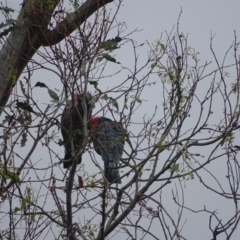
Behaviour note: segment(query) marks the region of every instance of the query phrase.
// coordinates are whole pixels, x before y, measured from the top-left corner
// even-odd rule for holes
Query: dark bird
[[[91,135],[95,151],[101,156],[104,163],[105,172],[105,176],[109,183],[121,183],[120,175],[118,169],[118,165],[123,153],[124,146],[125,140],[125,131],[123,127],[120,123],[104,117],[93,117],[89,122],[90,133]]]
[[[83,123],[84,109],[82,104],[83,102],[83,96],[85,95],[86,104],[87,108],[87,120],[89,120],[91,116],[92,110],[92,106],[91,102],[92,96],[89,94],[82,94],[76,95],[76,93],[73,97],[72,106],[70,107],[65,107],[62,114],[61,119],[61,131],[65,148],[65,155],[64,160],[69,160],[71,161],[66,161],[62,164],[64,168],[68,168],[72,165],[72,161],[70,160],[72,157],[71,138],[73,141],[74,151],[77,152],[81,149],[83,142],[84,137],[83,128]],[[78,159],[78,164],[82,163],[81,162],[81,156],[79,156]]]

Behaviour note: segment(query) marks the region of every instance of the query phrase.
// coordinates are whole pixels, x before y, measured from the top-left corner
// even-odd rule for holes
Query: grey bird
[[[94,148],[97,153],[101,155],[103,162],[104,160],[105,176],[109,183],[121,183],[120,174],[119,175],[118,165],[123,153],[125,140],[125,130],[121,124],[108,118],[104,117],[93,117],[89,122],[90,133],[92,138]]]

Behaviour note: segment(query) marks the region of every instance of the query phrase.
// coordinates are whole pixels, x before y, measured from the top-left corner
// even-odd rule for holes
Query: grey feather
[[[103,158],[104,164],[106,172],[106,176],[105,176],[109,183],[121,183],[120,175],[119,173],[118,166],[123,153],[124,148],[125,136],[125,132],[121,124],[111,120],[107,118],[98,118],[99,122],[97,128],[95,135],[94,133],[93,142],[95,151]]]

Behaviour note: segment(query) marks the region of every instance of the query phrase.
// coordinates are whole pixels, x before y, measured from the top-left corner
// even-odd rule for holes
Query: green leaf
[[[159,44],[161,48],[161,50],[164,50],[165,49],[165,45],[163,43],[159,43]]]
[[[118,47],[117,48],[117,43],[115,42],[110,41],[106,41],[106,42],[101,43],[100,48],[111,51],[117,49]]]
[[[1,10],[3,11],[7,14],[11,12],[14,12],[14,10],[6,6],[7,7],[0,7],[0,11]]]
[[[7,172],[8,176],[12,179],[17,182],[20,182],[20,179],[18,174],[14,172],[8,171]]]
[[[41,82],[37,82],[35,85],[35,87],[41,87],[48,88],[45,84]]]
[[[16,103],[17,108],[19,108],[25,110],[29,112],[35,113],[32,108],[29,104],[29,103],[25,101],[26,102],[19,102],[17,99],[17,105]]]
[[[142,103],[142,100],[136,97],[135,100],[136,102],[141,103]]]
[[[90,103],[92,106],[96,106],[94,104],[99,100],[99,96],[95,96],[97,97],[93,97],[90,101]]]
[[[197,153],[195,154],[193,155],[195,156],[202,156],[198,153]]]
[[[158,153],[162,151],[163,149],[164,151],[164,147],[162,145],[162,140],[160,140],[157,144],[157,151]]]
[[[48,92],[50,96],[54,101],[59,102],[59,98],[57,94],[57,93],[50,89],[48,89]]]
[[[14,172],[8,171],[7,169],[3,169],[3,171],[1,171],[1,176],[4,182],[6,183],[7,178],[8,179],[12,179],[17,182],[20,182],[20,179],[18,174]]]
[[[6,118],[3,120],[3,124],[7,122],[8,122],[8,127],[10,125],[14,118],[14,115],[9,115],[4,117]]]
[[[178,171],[179,169],[179,164],[176,164],[171,167],[172,171]]]
[[[45,83],[39,82],[38,81],[35,85],[35,87],[47,88],[48,90],[49,95],[53,100],[55,102],[59,102],[59,98],[56,92],[52,90],[49,88],[48,87]]]
[[[104,94],[101,98],[101,99],[106,100],[108,100],[110,98],[106,95],[108,94]]]
[[[8,180],[8,175],[7,175],[5,170],[4,170],[0,172],[1,175],[0,175],[4,183],[6,183],[7,178]]]
[[[20,86],[23,94],[26,98],[27,97],[26,90],[21,80],[18,82],[20,82]]]
[[[36,214],[31,214],[31,221],[34,222],[35,220]]]
[[[12,166],[12,159],[10,159],[8,163],[8,166]]]
[[[13,211],[13,213],[15,213],[21,210],[20,208],[16,207],[15,207]]]
[[[90,85],[93,85],[96,89],[98,85],[98,82],[96,81],[88,81]]]
[[[115,100],[117,99],[112,99],[112,104],[117,110],[118,112],[119,110],[119,106],[117,101]]]
[[[150,66],[152,70],[154,67],[156,67],[157,64],[156,63],[152,63]]]
[[[12,25],[12,27],[16,26],[14,25],[16,21],[17,20],[9,19],[7,20],[6,20],[5,24],[3,21],[0,25],[0,29],[10,25]]]
[[[25,131],[22,135],[21,143],[21,147],[24,147],[26,145],[27,139],[27,134]]]
[[[119,64],[120,64],[120,63],[116,61],[117,60],[108,54],[102,54],[101,57],[97,58],[97,59],[99,62],[103,60],[104,59],[108,61],[113,62]]]
[[[226,139],[225,138],[221,140],[220,145],[223,146],[225,142]]]
[[[108,51],[112,51],[118,48],[118,42],[119,42],[123,39],[119,37],[115,37],[115,38],[107,40],[108,41],[103,42],[100,44],[100,48],[101,48]]]
[[[102,92],[98,87],[98,82],[96,81],[89,81],[89,84],[94,86],[94,87],[99,93],[100,96],[102,93]]]
[[[19,26],[13,25],[15,26],[10,26],[10,27],[4,30],[0,33],[0,38],[4,37],[2,36],[7,36],[8,34],[9,33],[15,30],[21,28]]]
[[[27,200],[23,199],[22,198],[21,209],[24,209],[25,210],[27,203],[26,205],[26,201]]]
[[[103,94],[105,95],[101,96],[101,100],[102,99],[106,101],[110,99],[111,101],[112,106],[116,108],[118,112],[119,110],[119,106],[117,100],[111,97],[107,97],[109,96],[107,94]]]
[[[18,71],[12,67],[9,67],[9,69],[6,79],[6,81],[10,81],[12,86],[14,86],[16,84],[17,80],[17,75]]]
[[[30,113],[26,111],[23,112],[24,118],[24,122],[30,124],[32,123],[32,117],[31,113]]]

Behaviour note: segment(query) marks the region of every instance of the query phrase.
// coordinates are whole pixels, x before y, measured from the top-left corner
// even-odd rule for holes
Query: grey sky
[[[212,61],[213,57],[210,51],[210,40],[211,34],[214,35],[213,46],[215,52],[220,62],[234,39],[234,31],[236,31],[236,35],[239,39],[240,33],[239,25],[240,21],[239,8],[240,10],[240,1],[236,0],[228,1],[218,0],[204,1],[190,1],[184,0],[180,1],[140,0],[124,0],[116,20],[126,23],[127,28],[123,35],[131,32],[136,29],[142,30],[129,37],[139,44],[146,43],[138,51],[140,65],[146,61],[148,48],[146,41],[152,43],[161,36],[161,33],[170,33],[176,23],[181,10],[182,14],[180,20],[180,31],[187,35],[188,33],[188,44],[201,54],[199,56],[202,65],[205,61]],[[205,205],[212,211],[217,209],[219,213],[219,218],[229,217],[232,213],[230,200],[219,199],[217,196],[207,190],[196,180],[187,181],[184,187],[185,193],[185,205],[196,210],[203,209]],[[208,229],[208,217],[204,214],[193,215],[193,213],[186,211],[183,218],[187,219],[186,223],[183,229],[183,234],[188,239],[200,240],[212,238]],[[145,113],[149,117],[153,114],[156,103],[156,99],[160,92],[160,88],[150,88],[144,91],[142,97],[143,103],[134,118],[141,122]],[[56,75],[40,70],[35,73],[32,78],[32,82],[45,82],[51,89],[58,88],[59,81]],[[116,51],[115,56],[122,66],[133,67],[133,54],[131,50],[131,46],[127,45]],[[163,191],[163,199],[169,211],[175,214],[177,210],[175,205],[171,208],[173,202],[169,200],[172,199],[171,190],[175,188],[173,184]],[[112,78],[104,80],[100,85],[104,90],[127,76],[125,72],[121,75],[117,75]],[[38,88],[34,90],[36,99],[41,103],[49,102],[49,97],[46,91]],[[44,161],[49,156],[46,149],[39,146],[38,151],[34,154],[33,161],[35,162],[39,160]],[[221,169],[221,165],[216,164],[209,167],[219,177],[225,186],[225,169]],[[8,0],[9,7],[19,10],[19,6],[22,1]],[[93,167],[91,162],[85,161],[84,163],[87,171],[91,173],[95,172],[97,168]],[[109,63],[106,68],[107,73],[116,71],[120,66]],[[154,223],[151,231],[156,233],[160,231],[159,226]],[[56,145],[53,150],[63,155],[64,150]],[[204,93],[205,88],[201,84],[199,92],[200,95]],[[238,239],[240,232],[238,228],[233,239]],[[115,9],[115,4],[113,3],[108,5],[108,9],[112,8]],[[161,116],[161,104],[158,107],[158,116]],[[216,119],[217,121],[218,113],[211,120],[213,124]],[[122,239],[120,233],[119,237],[115,235],[114,240]],[[221,114],[222,109],[218,111],[216,102],[216,112]],[[23,154],[26,149],[20,149],[19,152]],[[0,15],[0,22],[5,21]],[[215,63],[208,70],[213,70]],[[59,170],[55,169],[57,174],[61,174]],[[189,120],[190,125],[194,117]],[[228,58],[229,64],[233,61]],[[225,239],[223,236],[217,240]],[[215,186],[214,181],[211,185]],[[165,39],[165,35],[163,35],[163,40]],[[203,156],[207,153],[201,153]],[[207,177],[206,173],[202,175]],[[151,80],[156,81],[153,77]],[[101,160],[98,161],[102,164]]]

